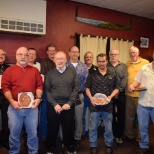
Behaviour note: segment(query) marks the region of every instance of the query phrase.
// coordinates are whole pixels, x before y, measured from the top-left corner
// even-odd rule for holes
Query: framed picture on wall
[[[149,38],[144,37],[140,37],[140,48],[149,48]]]

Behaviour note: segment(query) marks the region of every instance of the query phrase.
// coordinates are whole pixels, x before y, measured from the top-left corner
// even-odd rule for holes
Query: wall
[[[139,37],[142,36],[150,38],[150,47],[147,49],[140,49],[140,53],[142,57],[149,59],[151,58],[153,48],[154,40],[153,33],[154,35],[154,21],[152,20],[139,17],[109,10],[91,6],[73,2],[66,0],[47,0],[47,34],[43,36],[33,36],[14,34],[10,34],[0,33],[0,48],[6,50],[7,54],[7,63],[15,63],[15,52],[18,48],[22,46],[26,46],[27,48],[32,47],[36,48],[38,51],[39,57],[42,58],[46,57],[46,50],[45,48],[48,43],[53,42],[57,45],[58,50],[62,50],[67,53],[70,46],[75,45],[75,33],[89,34],[92,35],[105,36],[109,37],[126,39],[131,40],[135,40],[135,45],[139,47]],[[78,16],[92,19],[105,21],[123,25],[129,25],[131,19],[132,23],[132,30],[111,30],[103,29],[95,27],[81,23],[75,21],[76,7],[78,8]]]

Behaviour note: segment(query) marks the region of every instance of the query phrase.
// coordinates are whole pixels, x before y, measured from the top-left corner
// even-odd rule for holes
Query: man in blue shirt
[[[66,65],[70,67],[71,67],[76,70],[78,78],[80,82],[80,86],[79,97],[80,100],[78,104],[76,101],[75,112],[75,134],[74,139],[75,137],[76,142],[79,142],[81,138],[82,130],[82,123],[83,107],[85,91],[84,85],[87,77],[88,75],[88,69],[86,65],[86,64],[83,63],[79,60],[78,59],[80,55],[79,48],[76,46],[72,46],[69,51],[69,55],[70,59],[68,60]]]

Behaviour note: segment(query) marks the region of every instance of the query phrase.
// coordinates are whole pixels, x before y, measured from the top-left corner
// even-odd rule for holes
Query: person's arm
[[[76,97],[77,98],[80,87],[79,79],[78,78],[77,74],[75,70],[73,70],[74,72],[74,78],[73,89],[68,102],[66,103],[69,104],[70,106],[76,101]]]
[[[86,94],[89,98],[92,105],[95,106],[94,100],[96,99],[92,97],[91,93],[89,88],[86,88],[85,90]]]
[[[127,67],[124,63],[123,65],[122,72],[119,72],[115,73],[117,74],[117,77],[119,73],[121,74],[122,73],[123,76],[120,77],[119,75],[118,79],[120,83],[120,92],[125,90],[127,82],[128,72]],[[121,71],[121,70],[120,69],[120,71]]]
[[[112,95],[108,96],[108,101],[112,101],[110,100],[119,93],[119,89],[114,89],[111,94]]]
[[[42,93],[43,93],[41,89],[36,89],[36,94],[35,99],[33,103],[33,106],[30,108],[33,109],[37,108],[40,103],[41,103],[42,99]]]
[[[4,94],[4,95],[9,102],[13,107],[14,109],[19,110],[22,108],[20,107],[18,102],[13,99],[11,91],[6,91]]]
[[[128,90],[130,92],[134,92],[135,88],[138,87],[140,83],[135,80],[132,84],[129,85]]]

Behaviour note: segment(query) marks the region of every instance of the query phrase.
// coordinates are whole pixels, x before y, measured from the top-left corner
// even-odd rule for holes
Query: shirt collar
[[[59,71],[57,72],[63,73],[65,71],[66,67],[65,65],[62,69],[60,69],[57,67],[55,68]]]

